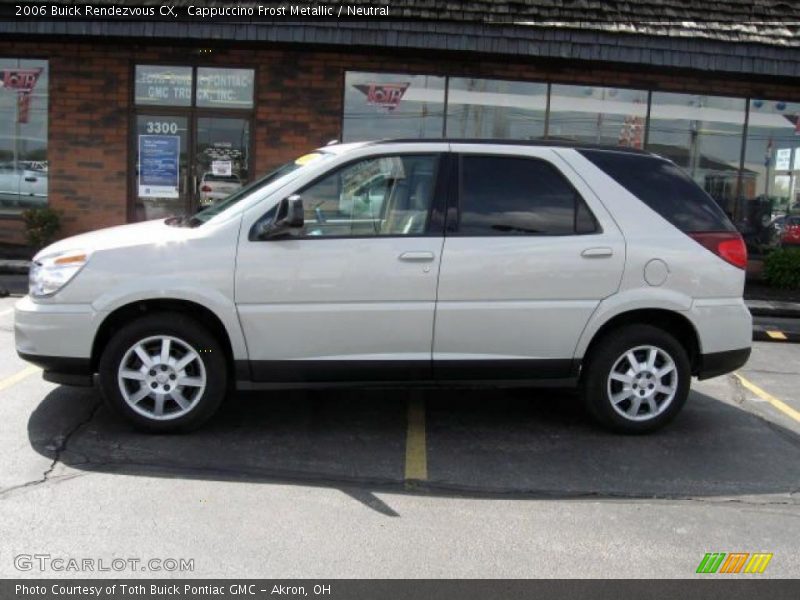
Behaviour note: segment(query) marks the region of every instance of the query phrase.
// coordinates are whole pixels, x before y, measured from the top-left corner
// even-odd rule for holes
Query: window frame
[[[453,152],[455,166],[451,171],[451,182],[446,215],[446,235],[453,237],[508,238],[560,238],[576,236],[598,235],[603,233],[602,225],[589,205],[564,172],[552,162],[542,157],[514,154],[506,152],[497,153],[487,152]],[[511,234],[499,232],[495,233],[472,233],[464,232],[460,230],[462,211],[461,202],[464,195],[463,185],[464,157],[508,158],[535,161],[542,163],[554,171],[575,194],[575,205],[572,218],[573,228],[573,233],[532,233],[522,232]],[[578,203],[582,203],[595,225],[594,231],[578,232],[577,225]]]
[[[433,193],[428,211],[428,216],[425,232],[421,234],[405,235],[400,234],[378,235],[338,235],[334,236],[314,235],[299,235],[286,238],[264,239],[258,239],[257,232],[260,226],[278,204],[280,200],[263,213],[252,225],[248,234],[248,240],[252,242],[277,242],[313,240],[317,241],[357,239],[406,239],[440,237],[444,237],[445,220],[444,216],[446,201],[447,183],[449,179],[448,157],[449,153],[433,151],[410,151],[406,152],[387,152],[358,157],[335,166],[306,184],[290,193],[283,195],[281,200],[295,194],[302,196],[304,191],[322,181],[328,177],[360,162],[385,158],[408,156],[430,156],[436,158],[436,164],[434,170],[434,180]]]

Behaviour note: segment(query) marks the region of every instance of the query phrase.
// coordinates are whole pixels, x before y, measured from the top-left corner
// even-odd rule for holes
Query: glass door
[[[250,120],[243,118],[201,116],[196,119],[195,150],[193,159],[194,197],[194,207],[201,209],[212,205],[224,199],[241,188],[249,179]]]
[[[189,166],[188,150],[189,144],[189,119],[185,116],[153,115],[137,115],[135,187],[134,220],[141,221],[185,214],[190,207]]]

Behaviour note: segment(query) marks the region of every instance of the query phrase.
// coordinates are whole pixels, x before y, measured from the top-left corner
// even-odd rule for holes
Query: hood
[[[75,250],[97,251],[160,242],[167,242],[183,240],[190,236],[195,230],[187,228],[170,226],[165,224],[166,219],[155,220],[106,228],[66,238],[48,246],[36,254],[35,260],[57,252]]]

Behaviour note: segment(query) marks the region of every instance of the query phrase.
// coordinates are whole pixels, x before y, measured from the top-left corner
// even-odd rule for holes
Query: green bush
[[[781,288],[794,289],[800,289],[800,248],[780,248],[770,253],[766,258],[764,264],[764,275],[766,280],[770,285]]]
[[[22,215],[25,225],[25,230],[28,244],[36,250],[38,250],[52,243],[60,229],[60,214],[52,209],[48,208],[36,208],[23,211]]]

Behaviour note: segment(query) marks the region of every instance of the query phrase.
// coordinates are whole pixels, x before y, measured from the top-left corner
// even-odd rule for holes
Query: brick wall
[[[795,81],[759,80],[715,76],[696,72],[676,73],[652,69],[626,70],[612,65],[564,63],[550,61],[510,62],[478,57],[399,55],[395,52],[313,52],[276,47],[240,47],[233,49],[215,49],[212,54],[199,56],[193,47],[138,45],[130,43],[108,44],[72,43],[31,43],[0,40],[0,56],[45,58],[50,61],[49,158],[50,206],[63,212],[63,235],[69,235],[109,225],[124,223],[127,219],[131,65],[148,61],[257,68],[253,174],[257,174],[340,135],[343,72],[348,69],[437,74],[632,87],[657,90],[732,95],[800,101],[800,88]],[[2,219],[0,223],[0,242],[22,242],[21,221]]]

